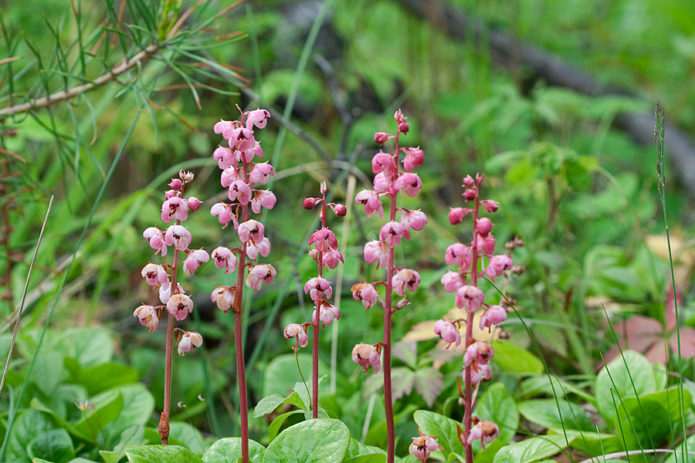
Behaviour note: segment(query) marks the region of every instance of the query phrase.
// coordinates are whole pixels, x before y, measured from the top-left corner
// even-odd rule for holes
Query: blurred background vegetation
[[[211,153],[221,140],[211,130],[216,120],[236,118],[240,108],[269,107],[274,115],[261,137],[265,154],[278,171],[272,186],[279,203],[263,217],[273,245],[270,261],[280,271],[274,284],[260,291],[247,306],[246,344],[251,404],[270,393],[285,394],[300,378],[282,326],[311,317],[300,288],[316,269],[304,250],[316,217],[300,208],[303,197],[317,194],[320,180],[328,180],[335,199],[344,203],[348,177],[355,176],[358,190],[369,180],[374,131],[393,131],[392,112],[401,107],[412,125],[406,143],[424,148],[423,195],[403,204],[426,211],[430,224],[404,247],[397,261],[420,270],[423,283],[410,306],[398,313],[395,337],[401,340],[417,323],[442,317],[454,304],[440,286],[445,247],[464,236],[447,223],[448,208],[461,205],[460,180],[466,173],[486,173],[487,195],[501,203],[495,226],[498,248],[518,234],[526,243],[514,256],[527,272],[513,279],[508,289],[535,338],[513,316],[505,327],[511,342],[545,359],[551,371],[585,389],[615,339],[606,318],[616,323],[638,314],[664,322],[668,277],[653,147],[640,145],[613,124],[620,112],[651,113],[655,99],[662,99],[668,116],[685,134],[695,130],[695,87],[688,85],[695,70],[695,4],[687,0],[444,1],[422,0],[429,14],[414,14],[409,2],[396,0],[268,0],[235,4],[219,1],[81,0],[2,0],[0,22],[0,278],[2,282],[0,353],[6,358],[31,258],[50,195],[55,198],[27,294],[22,323],[2,399],[0,427],[58,430],[61,419],[74,443],[73,455],[113,452],[118,462],[122,432],[132,423],[145,426],[132,441],[157,441],[151,411],[161,409],[164,331],[147,334],[132,316],[133,308],[154,298],[139,272],[152,257],[141,231],[158,223],[163,189],[182,167],[196,172],[193,192],[204,204],[189,222],[196,244],[209,250],[232,239],[207,212],[221,191]],[[195,317],[185,324],[205,337],[204,349],[175,361],[175,438],[202,452],[207,438],[237,435],[232,319],[210,304],[209,294],[224,278],[209,265],[184,283],[196,301]],[[376,235],[378,224],[355,207],[345,236],[340,222],[332,224],[346,248],[336,376],[324,381],[323,406],[369,444],[381,444],[385,430],[381,401],[364,400],[380,386],[351,361],[349,353],[355,342],[378,342],[381,314],[351,299],[350,286],[376,270],[362,264],[362,245]],[[418,432],[411,411],[428,406],[456,417],[458,361],[437,364],[433,339],[404,345],[398,361],[405,386],[397,405],[400,454]],[[445,32],[442,15],[444,5],[466,14],[497,32],[551,53],[601,84],[622,89],[622,94],[589,96],[550,84],[514,56],[502,63],[490,54],[486,34],[466,41]],[[690,295],[693,208],[687,185],[669,170],[666,186],[684,323],[695,325]],[[103,441],[89,433],[76,402],[90,400],[99,410],[129,412],[133,420],[108,424]],[[98,80],[102,75],[104,85],[10,115],[5,110]],[[8,461],[30,461],[29,442],[16,432],[4,434]],[[514,392],[520,375],[499,365],[497,375]],[[331,371],[331,335],[321,337],[325,374]],[[252,436],[262,442],[268,431],[263,417],[252,421]],[[308,358],[299,356],[305,377],[309,375]],[[121,391],[121,408],[114,406],[113,390]]]

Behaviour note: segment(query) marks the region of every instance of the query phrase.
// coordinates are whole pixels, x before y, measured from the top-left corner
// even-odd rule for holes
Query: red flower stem
[[[394,269],[394,247],[391,243],[389,246],[389,256],[387,272],[387,276],[385,284],[384,330],[383,353],[384,399],[385,401],[385,414],[387,425],[387,463],[394,463],[395,457],[395,430],[393,410],[391,366],[391,334],[392,312],[392,281]],[[396,204],[397,200],[396,194],[389,193],[390,201],[390,221],[395,221],[397,208]],[[395,138],[395,150],[394,161],[398,172],[399,168],[399,131],[397,131]]]
[[[235,346],[237,377],[238,383],[241,432],[242,460],[243,463],[249,463],[248,409],[247,396],[247,387],[246,383],[242,331],[242,306],[244,282],[244,274],[246,262],[246,243],[242,243],[241,251],[239,255],[237,271],[237,291],[234,303],[235,329]],[[248,204],[242,204],[242,223],[248,220]],[[243,161],[244,182],[248,183],[248,163]]]
[[[468,440],[471,431],[472,419],[472,387],[471,383],[472,369],[472,365],[468,365],[465,369],[464,412],[464,433],[465,439],[464,446],[466,463],[473,463],[472,445]],[[474,229],[471,253],[472,253],[472,269],[471,273],[472,281],[472,285],[477,287],[478,257],[477,245],[478,235],[476,226],[479,214],[479,183],[476,178],[476,195],[474,213]],[[466,326],[466,338],[465,345],[469,346],[473,339],[473,324],[474,318],[473,314],[469,311]]]
[[[313,324],[314,330],[314,334],[312,346],[312,418],[318,418],[318,388],[319,382],[318,361],[320,325],[321,300],[316,301],[316,319]],[[326,216],[327,208],[325,191],[323,193],[322,208],[320,214],[322,228],[326,228]],[[323,273],[323,265],[322,261],[323,253],[319,252],[317,261],[318,269],[318,277],[322,279]]]

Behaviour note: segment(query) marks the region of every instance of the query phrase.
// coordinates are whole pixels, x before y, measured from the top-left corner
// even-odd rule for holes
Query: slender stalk
[[[235,343],[236,359],[237,379],[239,395],[239,407],[241,430],[242,458],[243,463],[249,463],[248,408],[244,358],[244,350],[242,334],[242,307],[244,280],[244,275],[246,263],[246,243],[243,243],[239,255],[237,271],[236,297],[234,302],[235,328]],[[248,220],[248,204],[241,205],[242,211],[242,223]],[[243,160],[244,181],[248,183],[249,174],[248,169],[248,163]]]
[[[472,425],[472,396],[473,394],[471,382],[472,376],[472,364],[465,368],[464,411],[464,433],[465,439],[464,446],[466,463],[473,463],[472,443],[468,442]],[[477,283],[478,261],[479,257],[477,248],[478,234],[476,225],[478,221],[479,213],[479,187],[480,183],[476,179],[476,194],[473,225],[474,230],[471,253],[472,255],[472,268],[471,273],[472,285],[477,287]],[[468,311],[466,326],[466,335],[465,346],[469,346],[473,340],[473,313]]]
[[[314,334],[312,348],[312,418],[318,418],[318,386],[319,382],[318,369],[318,362],[320,323],[321,304],[322,300],[320,299],[316,301],[316,316],[313,324]],[[322,208],[320,213],[320,217],[322,228],[326,228],[326,219],[327,207],[325,190],[323,194]],[[317,261],[319,278],[323,278],[323,254],[319,252]]]

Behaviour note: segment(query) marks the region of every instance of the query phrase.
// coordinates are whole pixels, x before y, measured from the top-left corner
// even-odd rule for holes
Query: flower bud
[[[168,184],[171,189],[174,190],[180,190],[183,184],[181,180],[179,179],[172,179],[170,183]]]
[[[312,210],[315,206],[317,201],[316,198],[305,198],[303,202],[303,205],[304,209],[308,210]]]
[[[376,132],[374,138],[375,143],[379,145],[383,144],[390,139],[393,138],[393,135],[388,134],[384,132]]]
[[[462,222],[463,218],[470,213],[474,211],[469,208],[464,208],[458,207],[456,208],[451,208],[448,216],[449,220],[452,225],[456,225]]]
[[[464,199],[468,201],[472,201],[476,199],[477,195],[476,191],[473,189],[468,189],[464,191],[463,195],[462,195]]]
[[[200,206],[201,202],[200,200],[194,197],[190,197],[186,199],[186,200],[188,207],[190,210],[194,211],[198,210],[199,206]]]
[[[189,183],[194,179],[194,175],[193,172],[181,170],[179,174],[180,179],[185,183]]]
[[[340,204],[336,204],[333,206],[333,210],[337,217],[343,217],[347,214],[347,209],[345,205]]]
[[[493,213],[497,211],[499,206],[499,203],[495,201],[491,200],[483,200],[482,199],[481,204],[485,210],[489,213]]]
[[[483,236],[484,236],[488,235],[493,225],[492,223],[488,218],[484,217],[483,218],[479,218],[476,224],[476,229],[479,234]]]
[[[470,175],[467,175],[463,180],[463,187],[470,188],[474,186],[475,184],[474,180],[473,179]]]

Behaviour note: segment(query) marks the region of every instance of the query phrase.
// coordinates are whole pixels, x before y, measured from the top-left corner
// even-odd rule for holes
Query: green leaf
[[[237,437],[232,438],[224,438],[217,441],[205,452],[202,458],[204,463],[236,463],[238,459],[242,457],[241,448],[241,439]],[[255,441],[249,439],[249,457],[252,463],[262,463],[265,449],[262,445]]]
[[[30,462],[31,459],[27,452],[27,445],[38,435],[47,432],[53,428],[53,425],[48,417],[44,414],[36,410],[30,409],[25,409],[18,417],[15,422],[9,439],[7,457],[6,461],[20,463]]]
[[[571,445],[572,448],[577,449],[591,456],[598,456],[622,450],[622,442],[619,436],[613,434],[590,432],[583,431],[575,438]],[[561,431],[555,431],[560,435]],[[604,463],[602,459],[600,463]]]
[[[548,429],[563,430],[563,422],[565,429],[588,431],[593,431],[595,428],[582,409],[578,405],[563,399],[558,399],[557,403],[554,399],[544,399],[527,401],[519,403],[519,411],[527,420]]]
[[[350,458],[343,460],[344,463],[384,463],[388,460],[385,454],[369,454],[367,455],[362,455]]]
[[[423,410],[419,410],[414,413],[414,420],[425,435],[437,436],[437,440],[440,446],[444,449],[443,452],[446,458],[453,452],[463,455],[465,450],[458,438],[457,429],[458,422],[439,414],[429,411]]]
[[[60,342],[63,351],[67,357],[75,358],[81,368],[91,367],[110,362],[113,356],[114,350],[114,343],[107,329],[98,327],[84,327],[82,328],[73,328],[62,332]]]
[[[416,390],[420,394],[427,405],[431,407],[439,394],[443,385],[443,376],[439,370],[431,367],[423,367],[416,370],[414,385]]]
[[[201,454],[205,451],[206,447],[202,434],[199,430],[188,423],[184,422],[178,422],[174,421],[170,423],[170,437],[174,439],[185,446],[194,453]]]
[[[288,354],[275,357],[266,368],[264,375],[263,396],[268,396],[274,394],[285,396],[289,391],[293,390],[294,384],[302,380],[297,369],[297,362],[293,354]],[[304,354],[299,354],[299,364],[305,377],[309,378],[312,370],[312,359],[310,355]]]
[[[67,429],[70,433],[86,441],[94,443],[102,440],[102,437],[96,435],[96,433],[102,434],[102,429],[118,417],[123,407],[123,399],[121,395],[118,391],[110,391],[91,399],[82,415],[81,419],[76,422],[69,425]]]
[[[519,414],[514,400],[502,383],[495,383],[488,388],[479,400],[474,413],[482,420],[490,420],[497,424],[500,432],[496,441],[503,443],[507,443],[515,436],[519,421]]]
[[[350,434],[348,428],[340,421],[333,419],[313,419],[295,425],[288,428],[284,431],[270,444],[266,450],[263,463],[338,463],[342,462],[350,441]]]
[[[537,357],[526,350],[521,348],[510,342],[501,340],[493,341],[494,354],[493,361],[504,371],[510,373],[514,373],[526,375],[540,375],[543,371],[543,364]]]
[[[75,456],[75,452],[73,444],[68,432],[63,429],[56,429],[38,434],[36,438],[31,441],[27,448],[30,458],[41,458],[56,463],[65,463],[71,460]]]
[[[564,435],[549,435],[527,439],[517,443],[503,447],[496,453],[493,463],[529,463],[545,459],[562,451],[567,447],[567,442]],[[568,433],[568,439],[570,444],[577,435]]]
[[[622,425],[626,450],[641,448],[653,448],[652,444],[657,445],[673,432],[679,432],[681,424],[680,392],[677,386],[666,390],[624,399],[618,406],[618,419]],[[684,390],[683,398],[686,410],[690,407],[691,397],[690,393]]]
[[[124,386],[117,389],[123,399],[123,406],[117,418],[103,428],[104,432],[111,447],[117,442],[122,441],[122,435],[125,430],[135,426],[144,426],[151,417],[154,409],[154,399],[148,389],[142,384],[138,383]],[[133,444],[142,442],[132,442]]]
[[[285,397],[277,394],[274,394],[269,396],[265,397],[259,401],[254,410],[254,417],[258,418],[271,413],[280,405],[285,402]]]
[[[597,407],[600,413],[613,421],[615,417],[614,401],[610,394],[614,394],[615,403],[620,403],[621,400],[635,395],[635,391],[640,395],[652,393],[656,391],[656,384],[651,363],[645,357],[638,353],[627,349],[623,354],[612,361],[599,372],[596,381],[596,387]]]
[[[130,463],[202,463],[201,459],[189,450],[181,446],[171,445],[164,446],[160,445],[138,445],[125,450],[126,455]]]
[[[293,410],[282,414],[278,416],[273,420],[269,426],[268,433],[269,437],[269,441],[273,441],[278,434],[282,426],[288,417],[295,414],[302,413],[304,412],[301,410]]]
[[[124,364],[109,362],[92,367],[82,368],[77,367],[73,369],[71,381],[84,386],[90,395],[111,389],[118,386],[133,383],[138,379],[138,374],[136,370]]]
[[[386,455],[386,452],[382,449],[378,447],[370,446],[366,445],[354,438],[351,438],[347,452],[344,458],[354,458],[360,456],[378,454]]]
[[[494,441],[486,446],[486,449],[478,452],[475,456],[475,463],[492,463],[498,451],[506,444],[498,439]]]
[[[37,355],[32,377],[32,381],[45,395],[50,396],[61,382],[64,368],[63,363],[63,356],[56,352],[47,352]]]

